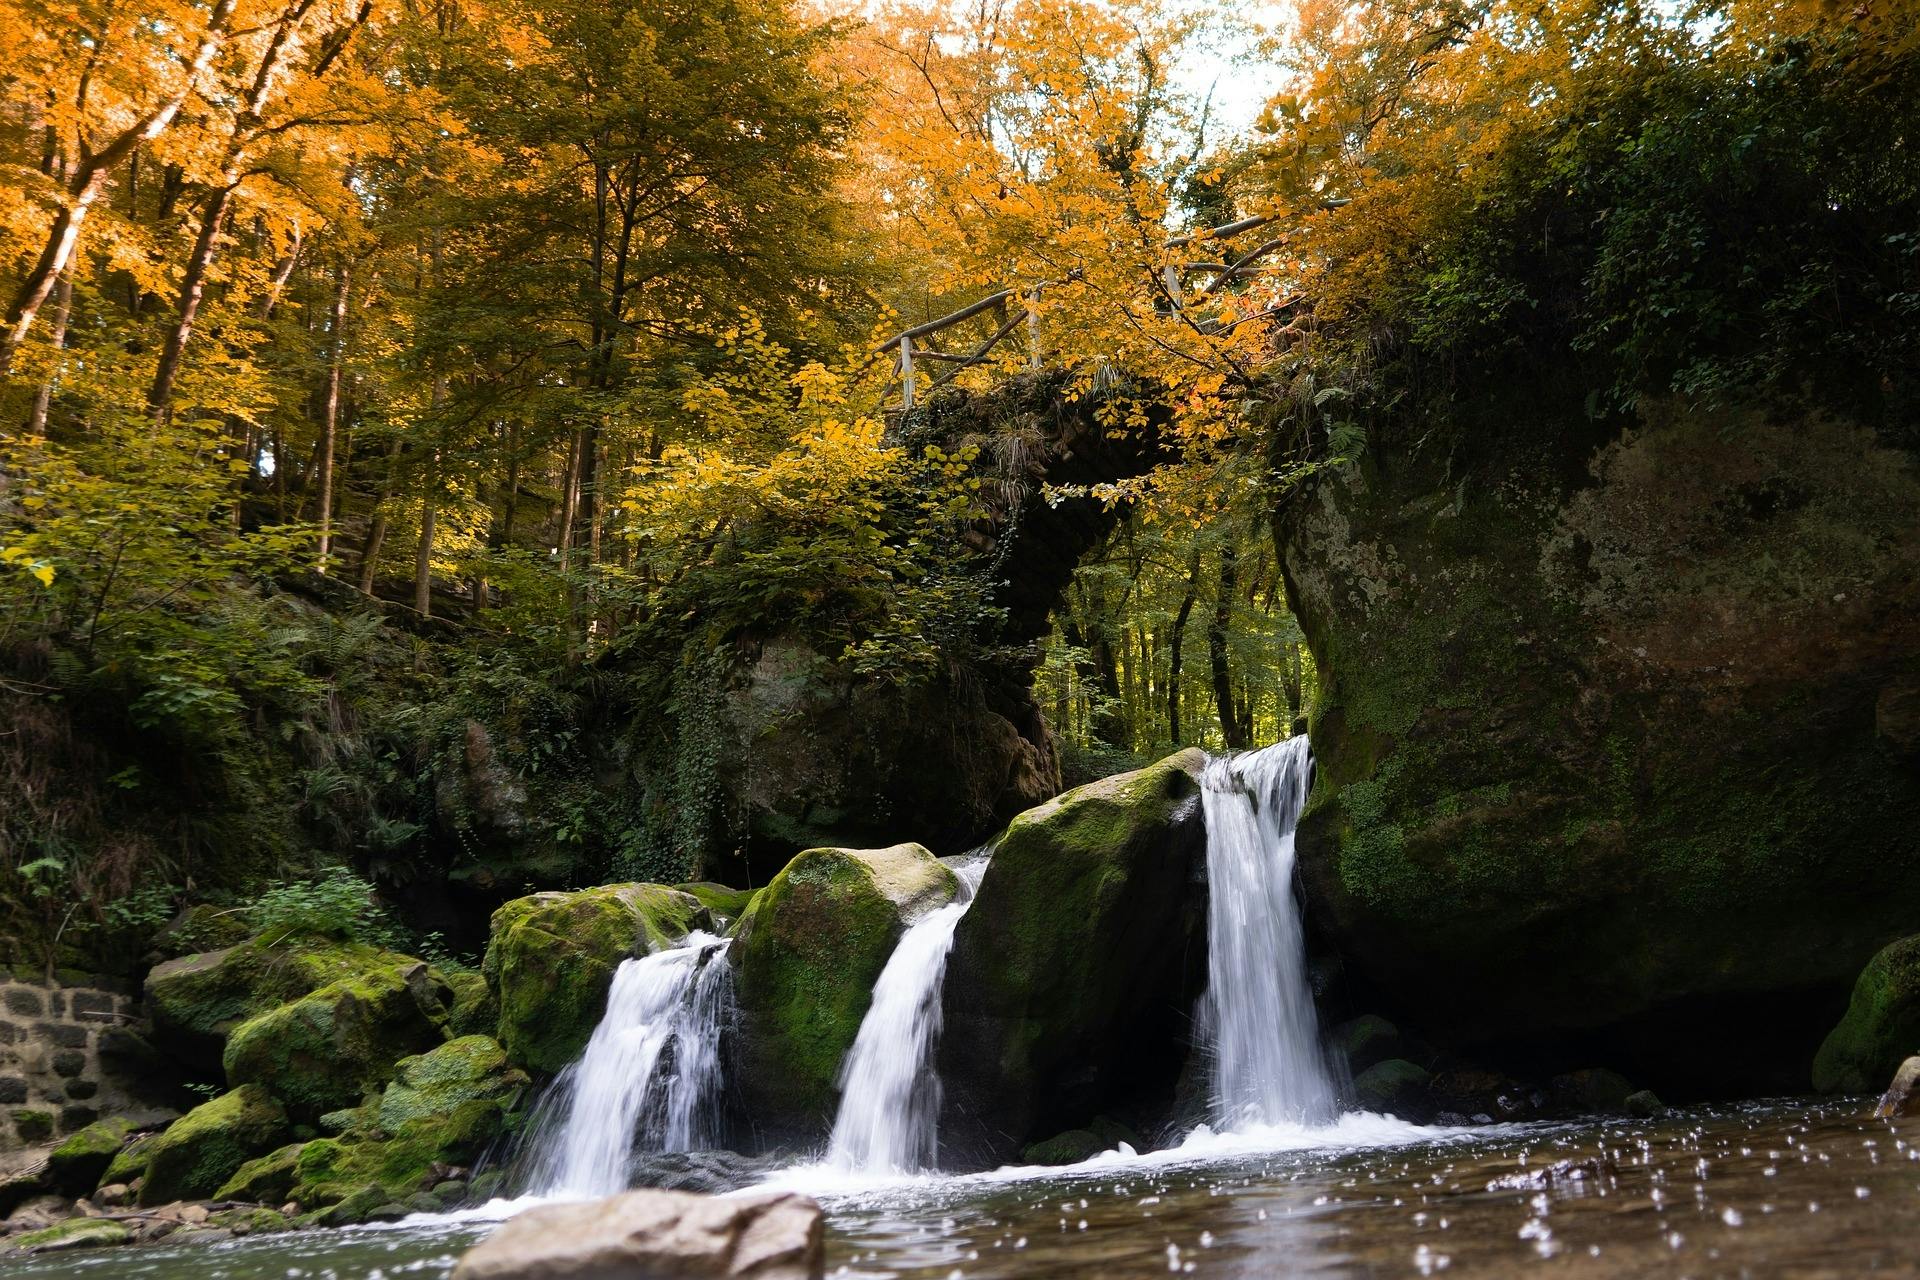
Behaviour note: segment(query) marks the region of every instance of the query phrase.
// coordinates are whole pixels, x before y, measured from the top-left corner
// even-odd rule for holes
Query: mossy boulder
[[[356,1123],[338,1138],[318,1139],[303,1146],[295,1159],[289,1197],[308,1209],[334,1205],[372,1186],[381,1188],[380,1202],[403,1201],[443,1180],[448,1167],[471,1165],[505,1130],[507,1121],[528,1088],[528,1076],[510,1063],[502,1046],[486,1036],[468,1036],[449,1041],[428,1053],[404,1059],[378,1101],[361,1110]]]
[[[689,894],[699,900],[711,913],[716,927],[723,928],[740,918],[746,911],[757,891],[748,889],[734,889],[711,882],[693,882],[674,886],[678,890]]]
[[[1423,1120],[1430,1119],[1436,1107],[1429,1096],[1432,1077],[1424,1068],[1404,1059],[1387,1059],[1374,1064],[1354,1078],[1353,1096],[1356,1106],[1364,1111],[1393,1115],[1404,1119]]]
[[[261,1204],[279,1205],[286,1202],[296,1180],[296,1163],[305,1143],[293,1143],[245,1163],[215,1191],[213,1198],[217,1200],[238,1200]]]
[[[126,1185],[144,1176],[153,1149],[162,1135],[157,1132],[136,1137],[120,1149],[97,1180],[97,1187],[117,1184]]]
[[[145,1150],[146,1168],[139,1198],[141,1204],[149,1206],[180,1200],[209,1198],[248,1161],[281,1146],[291,1134],[285,1110],[262,1086],[249,1083],[191,1110],[158,1136]]]
[[[1296,846],[1307,919],[1360,990],[1392,994],[1393,1013],[1449,1049],[1481,1060],[1524,1038],[1527,1062],[1573,1069],[1604,1044],[1608,1061],[1636,1080],[1706,1096],[1804,1088],[1806,1058],[1869,956],[1920,922],[1920,861],[1911,857],[1920,775],[1899,753],[1885,709],[1920,682],[1920,466],[1889,434],[1784,400],[1760,414],[1648,401],[1633,416],[1591,417],[1586,380],[1465,389],[1439,414],[1374,423],[1361,461],[1325,472],[1278,511],[1275,525],[1292,608],[1308,639],[1321,685],[1310,728],[1318,769]]]
[[[614,971],[623,960],[673,945],[691,929],[711,927],[709,911],[692,895],[659,884],[615,884],[576,892],[544,892],[507,903],[494,912],[483,971],[499,1000],[498,1039],[515,1061],[534,1071],[554,1075],[578,1057],[602,1015]]]
[[[942,1123],[943,1159],[988,1166],[1011,1158],[1034,1139],[1084,1125],[1097,1113],[1170,1105],[1187,1051],[1194,1001],[1205,982],[1205,835],[1197,780],[1205,755],[1192,748],[1145,768],[1080,787],[1015,818],[998,840],[974,902],[957,927],[943,988],[944,1028],[937,1057],[945,1094]]]
[[[260,937],[220,950],[190,955],[155,966],[144,981],[146,1006],[160,1048],[188,1065],[210,1072],[220,1069],[228,1035],[241,1023],[334,982],[401,959],[370,945],[295,935],[270,942]]]
[[[128,1142],[132,1127],[125,1119],[110,1117],[89,1124],[61,1141],[47,1156],[47,1181],[54,1190],[70,1196],[84,1195],[100,1185],[102,1176]]]
[[[1368,1014],[1354,1018],[1335,1027],[1328,1033],[1327,1044],[1344,1058],[1350,1074],[1357,1075],[1379,1062],[1407,1056],[1407,1046],[1398,1028],[1391,1022],[1377,1015]]]
[[[448,1029],[457,1037],[479,1034],[491,1037],[496,1031],[499,1018],[498,1002],[483,973],[470,970],[457,970],[444,973],[445,979],[453,994],[449,1010]]]
[[[232,1032],[223,1059],[229,1085],[261,1084],[296,1115],[307,1118],[353,1104],[388,1080],[397,1061],[445,1041],[450,989],[424,961],[387,964],[329,984],[301,998],[248,1020]]]
[[[838,1072],[870,1003],[872,988],[899,938],[911,922],[952,900],[959,888],[956,875],[919,844],[904,844],[876,850],[817,848],[799,853],[756,898],[739,924],[730,953],[741,1020],[733,1082],[743,1108],[766,1140],[808,1142],[825,1134],[836,1106]]]
[[[1881,1090],[1906,1059],[1920,1051],[1920,934],[1891,943],[1873,957],[1858,976],[1846,1013],[1821,1044],[1812,1065],[1812,1084],[1821,1093],[1867,1093]]]
[[[111,1219],[82,1217],[69,1219],[39,1230],[21,1234],[5,1242],[9,1248],[27,1253],[39,1253],[109,1247],[130,1244],[134,1234],[126,1224]]]

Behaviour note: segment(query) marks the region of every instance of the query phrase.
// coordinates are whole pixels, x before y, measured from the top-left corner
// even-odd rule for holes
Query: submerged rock
[[[1145,768],[1075,789],[1016,818],[998,840],[974,902],[957,926],[943,989],[944,1026],[937,1057],[945,1094],[941,1126],[942,1164],[991,1165],[1011,1159],[1032,1139],[1083,1124],[1099,1112],[1170,1104],[1186,1053],[1194,1000],[1204,984],[1206,967],[1205,837],[1197,782],[1204,755],[1192,748]]]
[[[1633,422],[1589,418],[1579,380],[1553,389],[1519,383],[1450,405],[1451,421],[1377,426],[1362,462],[1326,472],[1276,514],[1288,590],[1321,676],[1311,729],[1319,775],[1297,839],[1306,917],[1363,989],[1392,993],[1396,1013],[1463,1053],[1525,1033],[1534,1051],[1606,1044],[1610,1062],[1631,1076],[1704,1093],[1799,1089],[1807,1052],[1867,957],[1920,921],[1920,862],[1910,855],[1920,776],[1899,753],[1899,703],[1920,647],[1920,466],[1891,435],[1782,402],[1761,416],[1649,403]],[[1898,1057],[1880,1062],[1856,1089],[1882,1086]]]
[[[731,1079],[743,1112],[766,1140],[803,1143],[824,1135],[832,1122],[840,1067],[870,1004],[872,987],[909,923],[953,899],[959,888],[955,874],[919,844],[905,844],[877,850],[813,849],[798,854],[755,899],[738,927],[729,953],[741,1021]]]
[[[290,1134],[286,1115],[279,1103],[257,1084],[247,1084],[191,1110],[145,1148],[146,1168],[138,1201],[145,1206],[210,1197],[249,1160],[281,1145]]]
[[[452,1280],[624,1280],[629,1277],[655,1276],[686,1280],[818,1280],[824,1270],[823,1215],[817,1203],[792,1192],[733,1197],[713,1197],[644,1189],[593,1202],[544,1206],[517,1215],[460,1259]]]
[[[698,1151],[649,1153],[636,1156],[630,1168],[628,1182],[633,1188],[650,1188],[707,1194],[721,1194],[744,1190],[761,1182],[784,1162],[778,1155],[751,1157],[730,1151]]]
[[[546,892],[508,902],[494,912],[483,971],[499,1000],[498,1039],[515,1061],[532,1070],[554,1075],[578,1057],[603,1013],[614,970],[623,960],[673,945],[691,929],[712,924],[708,911],[694,896],[658,884],[615,884],[576,892]]]
[[[1858,976],[1846,1013],[1825,1039],[1814,1058],[1811,1075],[1814,1088],[1821,1093],[1865,1093],[1881,1086],[1908,1056],[1920,1049],[1920,934],[1890,944],[1875,955]]]
[[[296,1114],[308,1118],[355,1103],[388,1079],[397,1061],[441,1043],[446,1037],[447,1007],[452,994],[438,974],[420,960],[388,964],[327,985],[298,1000],[254,1017],[233,1030],[224,1054],[224,1067],[231,1086],[259,1083]]]

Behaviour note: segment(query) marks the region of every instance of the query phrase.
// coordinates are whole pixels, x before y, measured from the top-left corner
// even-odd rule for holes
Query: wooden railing
[[[902,331],[875,348],[875,358],[891,353],[895,356],[893,377],[900,385],[900,409],[911,410],[923,395],[928,395],[980,362],[1023,324],[1026,329],[1029,367],[1039,369],[1043,361],[1038,305],[1043,291],[1081,281],[1077,270],[1058,280],[1002,289],[956,311]],[[1179,310],[1211,298],[1249,274],[1261,260],[1287,243],[1285,234],[1267,238],[1240,255],[1211,260],[1169,262],[1160,270],[1160,281],[1168,306]],[[1174,250],[1221,243],[1281,220],[1276,214],[1249,218],[1168,239],[1166,248]],[[925,341],[991,311],[999,322],[990,336],[968,351],[941,350]],[[921,390],[918,382],[922,365],[939,364],[950,365]],[[1197,288],[1191,287],[1196,276],[1206,282]]]

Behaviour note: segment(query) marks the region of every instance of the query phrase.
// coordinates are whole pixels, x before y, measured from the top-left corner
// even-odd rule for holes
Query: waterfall
[[[1306,798],[1311,772],[1310,747],[1304,735],[1250,753],[1208,760],[1202,778],[1209,882],[1209,985],[1201,1015],[1214,1046],[1213,1123],[1222,1130],[1284,1123],[1325,1124],[1338,1114],[1336,1090],[1319,1043],[1317,1018],[1306,974],[1303,932],[1293,889],[1295,827]]]
[[[716,1146],[716,1116],[721,1079],[719,1042],[732,1008],[730,968],[723,959],[728,942],[696,930],[678,947],[622,962],[614,974],[606,1010],[581,1057],[558,1077],[536,1139],[536,1164],[531,1186],[540,1194],[560,1198],[588,1198],[614,1194],[627,1189],[628,1167],[634,1148],[675,1152]]]
[[[934,1167],[941,1088],[932,1064],[932,1052],[940,1031],[942,982],[956,927],[970,904],[987,865],[982,859],[954,867],[961,886],[955,901],[932,912],[907,928],[875,984],[872,1001],[841,1071],[842,1100],[832,1134],[827,1163],[845,1171],[867,1173],[913,1173]]]

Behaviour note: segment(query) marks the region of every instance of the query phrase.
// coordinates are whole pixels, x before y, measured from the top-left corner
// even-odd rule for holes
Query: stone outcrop
[[[594,1202],[544,1206],[519,1214],[461,1258],[453,1273],[454,1280],[624,1280],[644,1276],[689,1280],[820,1280],[824,1267],[822,1212],[813,1200],[791,1193],[714,1197],[659,1190],[640,1190]]]
[[[1920,662],[1920,474],[1912,454],[1865,428],[1785,405],[1772,417],[1650,407],[1630,426],[1588,419],[1573,394],[1530,385],[1456,408],[1458,422],[1376,428],[1365,455],[1288,500],[1274,523],[1292,600],[1323,682],[1311,729],[1319,776],[1298,836],[1309,927],[1344,960],[1355,998],[1463,1052],[1513,1047],[1562,1070],[1601,1058],[1664,1088],[1721,1095],[1804,1088],[1804,1064],[1866,958],[1920,920],[1920,864],[1910,856],[1920,780],[1908,751],[1909,698]]]
[[[1881,1087],[1907,1057],[1920,1052],[1920,934],[1890,944],[1874,955],[1857,978],[1846,1013],[1825,1039],[1814,1058],[1811,1075],[1814,1088],[1821,1093],[1865,1093]]]
[[[937,1057],[945,1094],[941,1125],[943,1166],[986,1166],[1012,1159],[1033,1140],[1086,1125],[1098,1113],[1168,1105],[1189,1046],[1193,1002],[1204,985],[1207,961],[1204,827],[1197,782],[1204,755],[1192,748],[1147,768],[1078,788],[1016,818],[999,839],[973,904],[957,926],[943,989],[943,1029]]]

